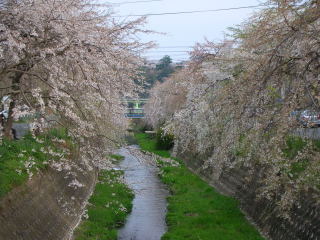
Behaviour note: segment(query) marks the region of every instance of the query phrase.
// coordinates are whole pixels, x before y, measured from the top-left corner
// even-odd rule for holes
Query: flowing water
[[[119,230],[118,240],[160,240],[162,235],[166,232],[167,227],[165,222],[166,208],[167,204],[166,199],[168,195],[168,192],[165,185],[161,183],[157,174],[157,169],[144,158],[139,157],[133,152],[136,152],[138,147],[131,146],[131,147],[121,149],[119,153],[126,158],[120,163],[120,168],[125,171],[125,181],[134,192],[135,196],[133,203],[133,208],[131,214],[129,215],[123,228]]]

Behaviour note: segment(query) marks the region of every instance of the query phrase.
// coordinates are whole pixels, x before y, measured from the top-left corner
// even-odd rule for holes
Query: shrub
[[[160,150],[168,150],[172,148],[174,144],[174,135],[172,134],[167,134],[162,130],[164,129],[159,128],[156,134],[156,147]]]

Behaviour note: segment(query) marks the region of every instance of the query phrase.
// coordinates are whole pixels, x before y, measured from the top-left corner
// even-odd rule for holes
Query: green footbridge
[[[127,106],[127,110],[125,114],[125,117],[129,119],[140,119],[145,117],[144,106],[148,99],[123,99],[122,101],[125,106]]]

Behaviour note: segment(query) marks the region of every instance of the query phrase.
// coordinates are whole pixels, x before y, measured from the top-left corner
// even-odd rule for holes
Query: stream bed
[[[118,153],[125,157],[119,166],[125,172],[124,176],[127,184],[134,191],[135,197],[133,201],[133,208],[131,214],[129,215],[123,228],[119,230],[118,240],[160,240],[162,235],[166,232],[167,228],[165,220],[167,205],[166,199],[169,193],[165,185],[160,180],[158,176],[157,169],[147,158],[144,158],[134,153],[138,151],[138,146],[131,146],[126,148],[122,148]]]

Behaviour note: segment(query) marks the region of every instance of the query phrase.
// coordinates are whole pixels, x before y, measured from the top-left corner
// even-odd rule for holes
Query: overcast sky
[[[222,40],[228,27],[239,24],[252,15],[257,9],[252,8],[248,9],[244,9],[213,12],[186,14],[151,16],[148,17],[146,27],[151,30],[166,33],[166,35],[161,35],[155,34],[142,37],[143,41],[153,40],[159,44],[159,48],[150,51],[146,54],[149,60],[155,60],[159,59],[165,55],[170,55],[176,61],[187,59],[187,53],[173,51],[188,51],[188,46],[192,46],[197,42],[203,42],[205,37],[209,40],[213,40],[217,41]],[[118,5],[113,5],[117,15],[123,16],[155,13],[176,12],[202,10],[221,9],[241,7],[258,5],[264,2],[263,0],[158,0],[154,0],[150,2],[142,2],[147,0],[109,0],[114,3],[137,2]]]

